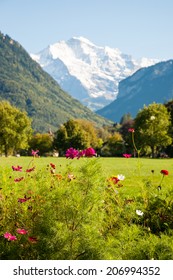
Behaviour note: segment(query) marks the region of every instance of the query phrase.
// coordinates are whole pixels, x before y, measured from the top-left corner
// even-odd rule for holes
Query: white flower
[[[150,118],[150,120],[155,120],[155,116],[152,115]]]
[[[125,176],[121,174],[120,174],[116,176],[118,177],[117,178],[121,181],[125,179]]]
[[[144,213],[140,210],[136,210],[136,214],[139,216],[143,216]]]

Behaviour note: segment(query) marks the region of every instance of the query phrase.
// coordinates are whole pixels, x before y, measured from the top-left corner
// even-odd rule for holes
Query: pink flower
[[[22,167],[18,165],[17,167],[13,166],[12,167],[13,171],[20,171],[21,172],[22,171]]]
[[[65,157],[66,155],[66,158],[74,159],[74,158],[78,157],[78,152],[79,154],[78,150],[75,149],[71,147],[72,148],[69,148],[66,152]]]
[[[34,157],[35,156],[38,154],[39,150],[34,150],[36,151],[32,150],[31,153]]]
[[[30,197],[27,198],[26,196],[23,198],[18,198],[18,202],[23,203],[29,200],[30,199],[32,198]]]
[[[87,150],[83,150],[78,152],[78,157],[76,158],[80,159],[78,158],[85,156],[85,151]]]
[[[28,236],[28,240],[32,243],[37,243],[38,241],[39,240],[35,237],[30,236],[29,238]]]
[[[22,177],[14,179],[14,182],[19,182],[23,180],[24,178],[25,177]]]
[[[28,231],[24,229],[18,229],[16,230],[18,234],[20,234],[24,235],[28,233]]]
[[[8,238],[7,239],[11,236],[11,234],[7,232],[4,234],[4,238]]]
[[[33,167],[29,169],[26,169],[27,174],[28,173],[31,172],[35,170],[35,167]]]
[[[124,154],[122,155],[126,158],[129,158],[133,155],[129,154]]]
[[[162,170],[159,172],[165,176],[166,176],[170,173],[166,170]]]
[[[69,180],[70,181],[76,178],[75,177],[73,174],[68,174],[68,176],[67,176]]]
[[[135,129],[134,128],[130,128],[129,127],[128,132],[130,132],[134,133],[135,131]]]
[[[7,232],[4,234],[4,238],[8,239],[9,241],[13,241],[17,240],[16,236],[10,235],[12,234]]]
[[[96,156],[96,151],[91,147],[90,147],[86,149],[85,152],[85,156],[87,157],[91,157]]]
[[[16,236],[11,235],[8,240],[13,241],[17,240]]]

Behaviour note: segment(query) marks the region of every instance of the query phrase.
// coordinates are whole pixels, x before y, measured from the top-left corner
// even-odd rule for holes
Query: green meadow
[[[0,157],[0,259],[71,259],[75,260],[82,259],[147,259],[173,259],[173,159],[124,158],[88,158],[72,159],[48,157]]]

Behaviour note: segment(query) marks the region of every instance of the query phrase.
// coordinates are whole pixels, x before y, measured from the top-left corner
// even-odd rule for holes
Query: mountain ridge
[[[144,105],[148,105],[154,102],[163,104],[173,99],[173,61],[171,58],[170,60],[162,62],[156,64],[145,68],[140,69],[130,76],[119,83],[119,94],[117,99],[97,112],[99,114],[110,119],[115,122],[119,122],[121,118],[124,114],[130,113],[132,117],[135,117],[139,110],[143,108]]]
[[[73,37],[65,42],[63,40],[49,46],[36,54],[30,54],[32,58],[38,62],[44,70],[50,74],[58,83],[61,87],[86,106],[95,111],[107,105],[117,98],[118,92],[118,86],[119,82],[129,76],[140,68],[154,64],[160,60],[156,59],[151,59],[143,58],[136,60],[130,55],[122,53],[118,48],[114,48],[97,46],[84,37]]]
[[[0,100],[7,100],[18,108],[27,112],[29,117],[33,120],[32,124],[35,131],[46,132],[50,130],[54,131],[62,124],[70,118],[78,118],[90,120],[101,126],[110,122],[94,113],[84,106],[77,100],[73,98],[66,92],[62,90],[58,84],[49,74],[44,71],[38,63],[31,59],[30,55],[27,52],[19,43],[11,38],[11,37],[0,32]]]

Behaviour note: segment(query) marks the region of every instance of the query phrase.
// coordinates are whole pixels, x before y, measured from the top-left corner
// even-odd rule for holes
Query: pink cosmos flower
[[[25,177],[22,177],[14,179],[14,182],[19,182],[23,180],[24,178]]]
[[[35,167],[33,167],[29,169],[26,169],[26,172],[29,173],[35,170]]]
[[[79,154],[78,150],[75,149],[71,147],[72,148],[67,149],[66,154],[65,153],[66,158],[74,159],[74,158],[78,157],[78,152]]]
[[[38,241],[39,240],[35,237],[30,236],[29,238],[28,236],[28,240],[32,243],[37,243]]]
[[[17,240],[17,237],[12,235],[11,235],[8,240],[13,241]]]
[[[122,155],[126,158],[129,158],[133,155],[129,154],[124,154]]]
[[[13,241],[17,240],[16,236],[14,236],[10,233],[6,232],[4,235],[4,238],[8,239],[9,241]]]
[[[16,230],[18,234],[20,234],[24,235],[28,233],[28,231],[24,229],[18,229]]]
[[[22,167],[18,165],[17,167],[13,166],[12,167],[13,171],[20,171],[21,172],[22,171]]]
[[[7,232],[4,234],[4,238],[8,238],[7,239],[11,236],[11,234]]]
[[[76,158],[80,159],[78,158],[85,156],[85,151],[87,150],[82,150],[78,152],[78,157]]]
[[[30,197],[27,198],[26,196],[23,198],[18,198],[18,202],[23,203],[29,200],[30,199],[32,198]]]
[[[96,156],[96,151],[91,147],[90,147],[86,149],[85,152],[85,156],[87,157],[91,157]]]
[[[135,131],[135,129],[134,128],[130,128],[129,127],[128,132],[130,132],[134,133]]]
[[[34,157],[35,156],[38,154],[39,150],[34,150],[36,151],[32,150],[31,153]]]
[[[76,178],[75,177],[73,174],[68,174],[68,176],[67,176],[69,180],[70,181]]]

